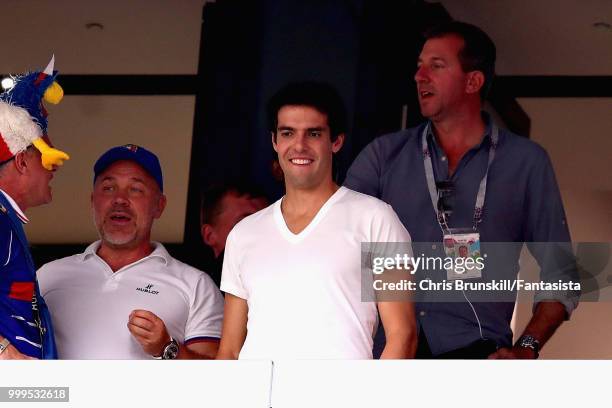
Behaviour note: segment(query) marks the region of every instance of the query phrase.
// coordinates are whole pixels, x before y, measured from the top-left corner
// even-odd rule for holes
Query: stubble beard
[[[127,245],[131,242],[135,241],[137,233],[136,228],[132,229],[134,230],[128,233],[120,231],[107,231],[104,219],[101,223],[96,216],[94,220],[97,229],[100,240],[104,243],[112,247],[119,247]]]

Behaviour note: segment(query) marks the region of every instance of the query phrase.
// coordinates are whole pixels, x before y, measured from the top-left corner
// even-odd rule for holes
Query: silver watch
[[[6,350],[10,344],[10,341],[5,337],[0,343],[0,354]]]
[[[177,341],[171,337],[169,342],[163,347],[162,352],[160,356],[154,356],[154,358],[158,359],[167,360],[176,359],[178,355],[179,351],[179,345]]]
[[[516,344],[516,346],[525,348],[529,348],[533,350],[535,354],[535,358],[537,359],[539,355],[540,346],[540,342],[534,337],[530,335],[522,335],[518,340]]]

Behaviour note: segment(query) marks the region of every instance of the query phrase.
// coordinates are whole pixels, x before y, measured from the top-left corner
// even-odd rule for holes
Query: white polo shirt
[[[322,207],[308,226],[297,235],[288,229],[282,214],[280,200],[265,209],[246,218],[236,225],[227,238],[220,289],[246,300],[248,305],[247,337],[238,357],[244,359],[372,359],[373,335],[377,326],[377,308],[375,302],[361,302],[361,242],[410,242],[410,236],[391,207],[378,199],[341,187]]]
[[[223,300],[217,287],[208,275],[171,257],[161,243],[154,243],[155,249],[150,255],[115,272],[96,253],[101,241],[92,244],[82,253],[48,263],[37,271],[41,293],[51,312],[60,359],[144,359],[151,358],[129,332],[127,325],[130,312],[136,308],[151,311],[163,320],[170,335],[180,343],[209,338],[220,339],[223,310]]]

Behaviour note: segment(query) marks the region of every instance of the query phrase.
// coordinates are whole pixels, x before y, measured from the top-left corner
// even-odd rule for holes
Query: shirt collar
[[[158,242],[153,241],[152,244],[154,248],[153,252],[146,257],[139,260],[134,263],[153,258],[161,259],[167,266],[171,258],[170,255],[162,244]],[[96,255],[101,243],[100,239],[87,247],[81,255],[80,260],[83,262],[91,256]]]
[[[9,194],[4,191],[0,189],[0,191],[5,197],[15,212],[16,214],[23,224],[28,224],[29,220],[23,212],[18,205]]]
[[[476,150],[480,149],[483,145],[487,143],[491,140],[492,128],[492,120],[490,114],[485,111],[481,111],[481,115],[485,124],[485,131],[484,136],[479,144],[471,149]],[[440,147],[433,133],[433,124],[430,120],[425,124],[429,124],[427,138],[428,142],[433,143],[437,148],[441,148]]]

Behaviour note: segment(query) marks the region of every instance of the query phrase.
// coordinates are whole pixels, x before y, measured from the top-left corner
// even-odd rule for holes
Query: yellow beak
[[[64,92],[61,86],[55,81],[47,88],[47,89],[44,93],[43,97],[45,101],[53,104],[57,104],[63,99]]]

